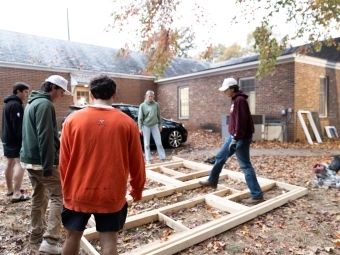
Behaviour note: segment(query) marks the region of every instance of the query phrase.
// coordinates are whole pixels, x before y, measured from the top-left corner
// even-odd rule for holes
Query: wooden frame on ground
[[[144,255],[145,254],[162,255],[173,254],[221,233],[274,209],[283,205],[289,201],[299,198],[307,194],[307,189],[305,188],[259,177],[258,178],[263,193],[277,187],[285,191],[257,205],[251,206],[247,206],[241,203],[241,200],[250,196],[249,190],[239,190],[223,185],[219,185],[216,191],[209,193],[184,201],[176,203],[128,217],[124,226],[124,230],[130,229],[157,221],[163,221],[167,226],[176,232],[170,235],[164,240],[158,240],[134,249],[124,254]],[[174,156],[172,161],[147,166],[147,177],[166,186],[144,191],[142,201],[168,196],[174,193],[201,187],[199,183],[200,180],[206,180],[211,168],[211,165],[185,160]],[[181,222],[175,220],[167,216],[171,213],[191,208],[200,203],[205,203],[206,205],[228,213],[228,214],[217,219],[190,229]],[[93,217],[89,221],[90,228],[86,229],[81,240],[81,248],[90,255],[99,255],[98,251],[91,245],[90,241],[99,238],[99,233],[96,231]],[[244,173],[223,169],[220,175],[220,180],[227,179],[245,182]],[[194,170],[192,173],[184,174],[175,170],[173,170],[178,167],[183,167]],[[131,197],[127,196],[128,203],[131,205],[132,201]]]

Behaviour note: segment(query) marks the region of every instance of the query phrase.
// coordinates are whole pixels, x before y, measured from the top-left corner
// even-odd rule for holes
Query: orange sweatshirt
[[[60,170],[64,202],[64,206],[69,209],[80,212],[97,213],[108,213],[120,211],[126,202],[127,183],[130,175],[130,183],[132,188],[130,194],[133,198],[137,200],[141,199],[146,177],[143,155],[138,128],[135,122],[128,116],[119,110],[112,108],[101,108],[88,106],[87,108],[80,110],[69,115],[64,123],[61,137],[60,156]]]

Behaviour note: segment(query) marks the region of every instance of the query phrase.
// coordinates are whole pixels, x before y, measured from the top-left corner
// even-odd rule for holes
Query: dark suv
[[[179,147],[183,143],[187,141],[188,133],[183,124],[169,119],[162,118],[162,130],[161,134],[162,144],[165,146],[175,148]],[[126,114],[132,118],[137,124],[138,120],[139,105],[121,104],[112,104],[112,107],[119,109]],[[62,122],[63,123],[67,116],[73,112],[81,109],[86,106],[69,106],[70,109],[68,113],[63,117]],[[153,145],[155,144],[151,135],[151,139],[150,143]],[[143,139],[140,140],[143,142]]]

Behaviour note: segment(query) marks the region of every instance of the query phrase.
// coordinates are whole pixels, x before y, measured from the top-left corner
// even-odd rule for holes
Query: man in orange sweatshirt
[[[127,215],[127,205],[126,196],[128,179],[132,188],[129,193],[135,201],[141,200],[146,178],[145,168],[138,127],[134,121],[126,114],[111,106],[116,95],[116,84],[109,76],[98,76],[90,81],[90,95],[95,105],[90,105],[86,108],[73,113],[65,119],[61,136],[60,161],[60,171],[62,186],[64,207],[62,214],[62,222],[67,231],[66,239],[63,248],[62,254],[73,255],[79,254],[80,242],[84,230],[90,216],[94,215],[101,245],[102,255],[118,255],[117,248],[118,231],[123,228]]]

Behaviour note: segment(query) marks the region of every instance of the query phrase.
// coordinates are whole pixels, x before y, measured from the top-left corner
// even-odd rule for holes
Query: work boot
[[[211,187],[215,189],[217,188],[217,184],[214,184],[207,181],[199,181],[199,184],[204,187]]]
[[[251,197],[247,199],[243,199],[242,201],[243,203],[255,205],[265,201],[263,198],[251,198]]]
[[[56,244],[51,244],[44,240],[43,241],[40,246],[39,251],[39,252],[43,252],[49,254],[61,254],[62,250],[62,248],[57,246]]]

